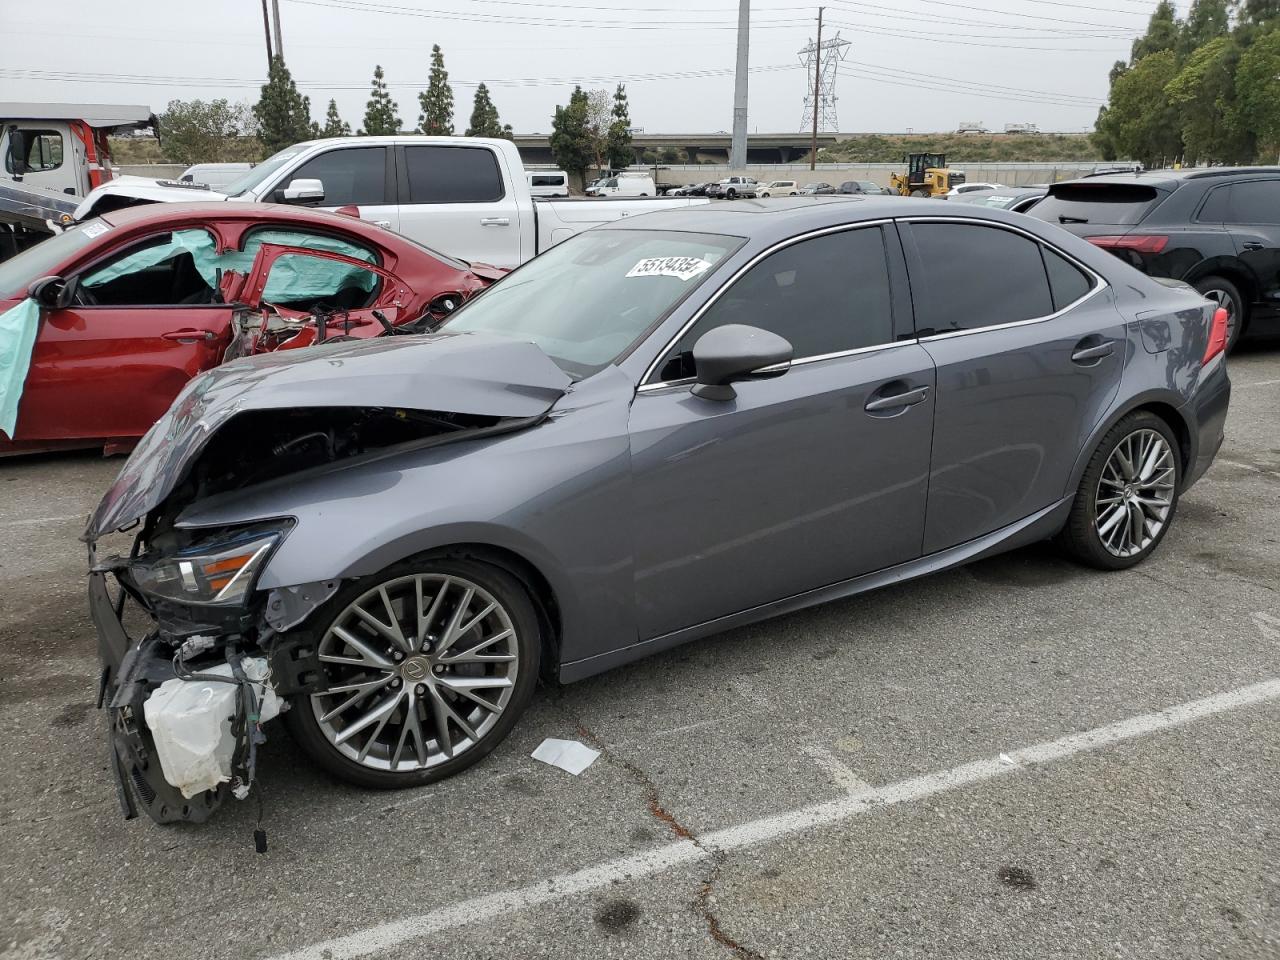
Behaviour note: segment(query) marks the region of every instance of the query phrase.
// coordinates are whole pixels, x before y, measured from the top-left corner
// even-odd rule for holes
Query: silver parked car
[[[1185,285],[1151,279],[1057,226],[999,211],[928,200],[779,198],[768,203],[663,211],[598,228],[560,243],[469,302],[433,334],[327,345],[231,362],[192,381],[134,452],[90,519],[90,606],[99,635],[117,776],[127,811],[142,805],[156,820],[204,820],[229,792],[242,797],[253,781],[257,720],[282,697],[296,741],[326,770],[355,783],[381,788],[426,783],[461,771],[494,749],[529,704],[539,674],[569,682],[709,634],[1055,537],[1081,562],[1107,571],[1133,566],[1154,551],[1175,519],[1179,496],[1207,470],[1221,443],[1229,396],[1224,314]],[[167,705],[187,683],[236,685],[236,723],[215,716],[222,768],[199,780],[173,771],[154,745],[177,740]],[[97,541],[139,523],[130,556],[97,557]],[[138,604],[151,619],[144,637],[126,635],[121,610]]]

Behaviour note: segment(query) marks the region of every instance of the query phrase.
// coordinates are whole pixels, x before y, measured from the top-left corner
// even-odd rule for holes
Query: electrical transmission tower
[[[817,68],[818,77],[816,85],[818,130],[838,132],[838,126],[835,88],[839,63],[845,59],[850,42],[841,38],[838,32],[833,38],[822,40],[820,54],[818,45],[812,40],[797,54],[806,68],[807,81],[802,120],[800,127],[802,131],[810,128],[813,124],[815,105],[815,59],[818,59]]]

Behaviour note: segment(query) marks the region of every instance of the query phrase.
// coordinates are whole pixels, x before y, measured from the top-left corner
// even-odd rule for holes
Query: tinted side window
[[[478,203],[495,201],[504,197],[504,189],[496,158],[491,150],[481,147],[412,146],[405,149],[410,203]]]
[[[1091,289],[1093,282],[1089,277],[1073,264],[1050,248],[1042,247],[1045,265],[1049,280],[1055,312],[1062,309],[1083,297]]]
[[[912,277],[917,327],[923,336],[928,331],[939,333],[985,327],[1041,317],[1053,312],[1052,298],[1037,243],[1012,231],[961,223],[913,223],[910,229],[922,261],[923,278]]]
[[[1228,222],[1262,224],[1280,224],[1280,180],[1260,180],[1235,183],[1229,187],[1230,199],[1230,213],[1228,218]]]
[[[1196,217],[1197,221],[1220,223],[1227,221],[1230,217],[1230,186],[1221,186],[1213,189],[1208,195]]]
[[[691,351],[698,338],[712,328],[731,323],[747,324],[774,332],[792,343],[795,360],[892,342],[894,338],[889,275],[882,230],[875,227],[851,230],[802,241],[768,256],[737,280],[676,343],[659,369],[659,380],[669,381],[695,376]]]
[[[325,189],[324,206],[330,206],[383,204],[387,202],[386,185],[386,160],[385,147],[364,147],[332,150],[306,163],[279,185],[286,187],[289,181],[303,179],[320,179]]]

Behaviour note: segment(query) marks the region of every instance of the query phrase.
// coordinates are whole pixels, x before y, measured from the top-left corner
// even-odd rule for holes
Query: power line
[[[967,3],[951,2],[951,0],[929,0],[928,6],[931,8],[936,6],[957,8],[962,10],[989,13],[1010,17],[1015,17],[1084,26],[1103,27],[1110,29],[1122,29],[1110,24],[1102,24],[1090,21],[1082,21],[1077,18],[1068,19],[1037,14],[1029,14],[971,5]],[[868,7],[868,5],[854,0],[833,0],[833,6],[844,8],[857,7]],[[883,9],[872,6],[871,9]],[[1130,29],[1136,32],[1138,27]],[[847,9],[846,12],[854,12]]]
[[[404,8],[386,4],[371,4],[353,0],[286,0],[290,3],[324,8],[422,18],[436,20],[490,24],[501,24],[515,26],[656,31],[721,30],[737,30],[736,24],[715,22],[685,21],[669,24],[656,24],[631,21],[604,21],[594,18],[584,20],[496,14],[467,13],[430,9]],[[808,21],[798,18],[764,22],[757,25],[768,27],[802,26]]]
[[[1111,52],[1113,48],[1097,47],[1087,47],[1081,48],[1050,46],[1027,46],[1015,44],[982,43],[970,40],[956,40],[949,37],[940,37],[916,33],[906,33],[890,31],[864,25],[857,25],[846,23],[833,23],[833,25],[852,30],[903,39],[996,49],[1053,52],[1073,52],[1104,53]]]
[[[1059,100],[1077,100],[1095,104],[1099,102],[1099,98],[1019,87],[1013,87],[1006,85],[992,84],[939,75],[931,71],[927,79],[986,89],[995,92],[1007,92],[1042,96]],[[850,67],[882,73],[897,78],[914,80],[921,76],[916,72],[903,70],[855,61],[845,61]]]

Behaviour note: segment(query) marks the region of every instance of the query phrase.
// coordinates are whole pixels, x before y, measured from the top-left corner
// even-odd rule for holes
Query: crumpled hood
[[[284,351],[231,361],[192,380],[161,419],[144,436],[89,519],[84,538],[91,541],[143,518],[171,493],[210,438],[232,417],[245,411],[311,407],[383,407],[509,418],[535,417],[549,410],[571,383],[570,377],[534,344],[486,334],[444,332],[420,336],[402,336],[327,344],[296,351]]]
[[[223,201],[229,199],[227,195],[201,184],[183,183],[178,181],[126,175],[113,179],[91,190],[77,206],[73,217],[79,222],[98,214],[97,205],[104,197],[120,197],[151,202]]]

